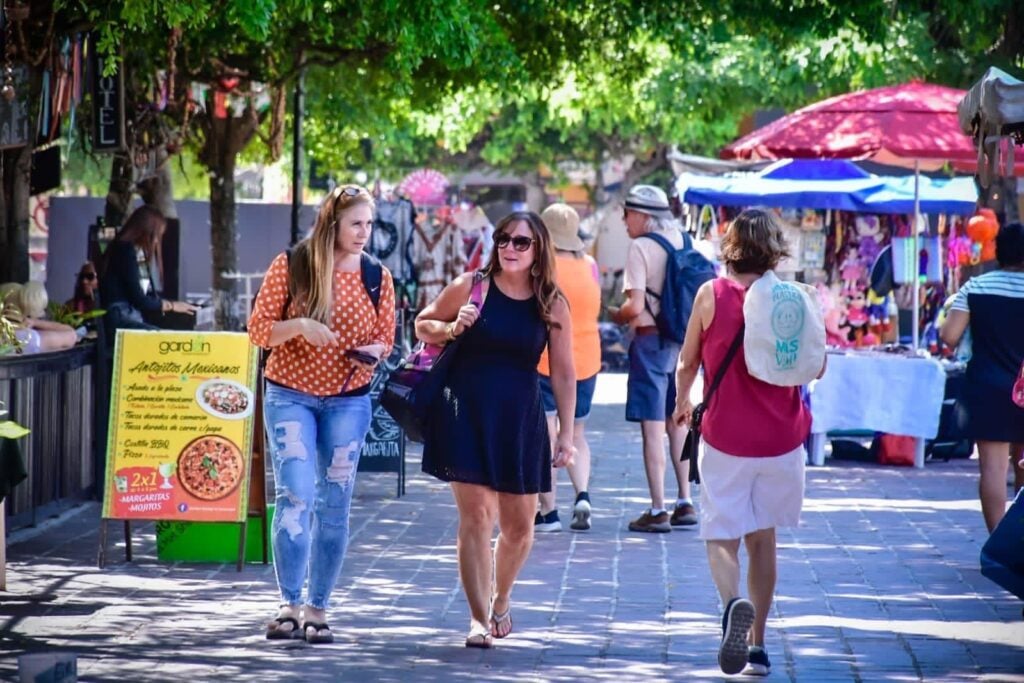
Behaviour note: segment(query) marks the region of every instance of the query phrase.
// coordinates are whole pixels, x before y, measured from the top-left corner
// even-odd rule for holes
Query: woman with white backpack
[[[815,299],[800,284],[779,282],[772,269],[789,254],[781,228],[772,214],[752,208],[736,216],[723,239],[720,252],[728,274],[703,284],[697,294],[677,366],[677,398],[674,419],[680,424],[690,424],[695,410],[688,397],[700,365],[704,367],[705,389],[698,425],[704,442],[698,460],[701,484],[700,535],[706,543],[711,572],[724,606],[718,664],[726,674],[768,675],[771,665],[764,647],[765,628],[776,580],[776,527],[798,525],[804,490],[805,443],[812,419],[801,399],[799,385],[824,372],[824,323]],[[749,600],[739,596],[740,567],[738,553],[741,540],[745,543],[750,561],[748,576]]]

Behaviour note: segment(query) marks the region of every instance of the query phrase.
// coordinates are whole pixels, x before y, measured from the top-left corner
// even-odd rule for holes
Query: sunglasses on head
[[[360,195],[360,189],[356,187],[352,186],[343,186],[335,189],[335,193],[339,196],[345,196],[354,197]]]
[[[514,250],[520,252],[526,252],[536,239],[524,236],[512,236],[507,233],[501,233],[495,237],[495,246],[500,249],[508,247],[511,244]]]

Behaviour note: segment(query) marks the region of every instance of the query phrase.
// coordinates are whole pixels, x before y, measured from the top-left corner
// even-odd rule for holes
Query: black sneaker
[[[591,507],[589,499],[585,491],[577,496],[577,499],[573,509],[573,519],[570,525],[571,530],[580,531],[589,530],[591,527],[590,516],[591,518]]]
[[[770,671],[770,662],[765,649],[760,646],[750,646],[748,649],[748,663],[742,672],[744,675],[765,676],[769,675]]]
[[[722,620],[722,629],[723,633],[718,656],[719,665],[723,673],[731,675],[740,673],[748,663],[748,655],[747,636],[755,616],[754,606],[749,600],[737,597],[729,601],[724,612]]]
[[[534,526],[535,532],[557,532],[562,530],[562,526],[559,517],[557,509],[545,515],[541,515],[539,511],[536,513]]]

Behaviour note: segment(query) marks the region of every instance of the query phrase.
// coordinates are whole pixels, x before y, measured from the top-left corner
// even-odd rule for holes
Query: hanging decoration
[[[398,187],[399,194],[409,199],[416,205],[433,206],[443,206],[446,202],[446,197],[449,180],[441,173],[432,169],[420,169],[409,174],[402,180]]]

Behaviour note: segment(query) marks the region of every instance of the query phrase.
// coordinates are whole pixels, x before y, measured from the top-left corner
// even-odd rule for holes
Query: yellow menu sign
[[[258,355],[245,334],[225,332],[210,333],[118,330],[115,346],[103,518],[121,519],[242,522],[246,517]]]

